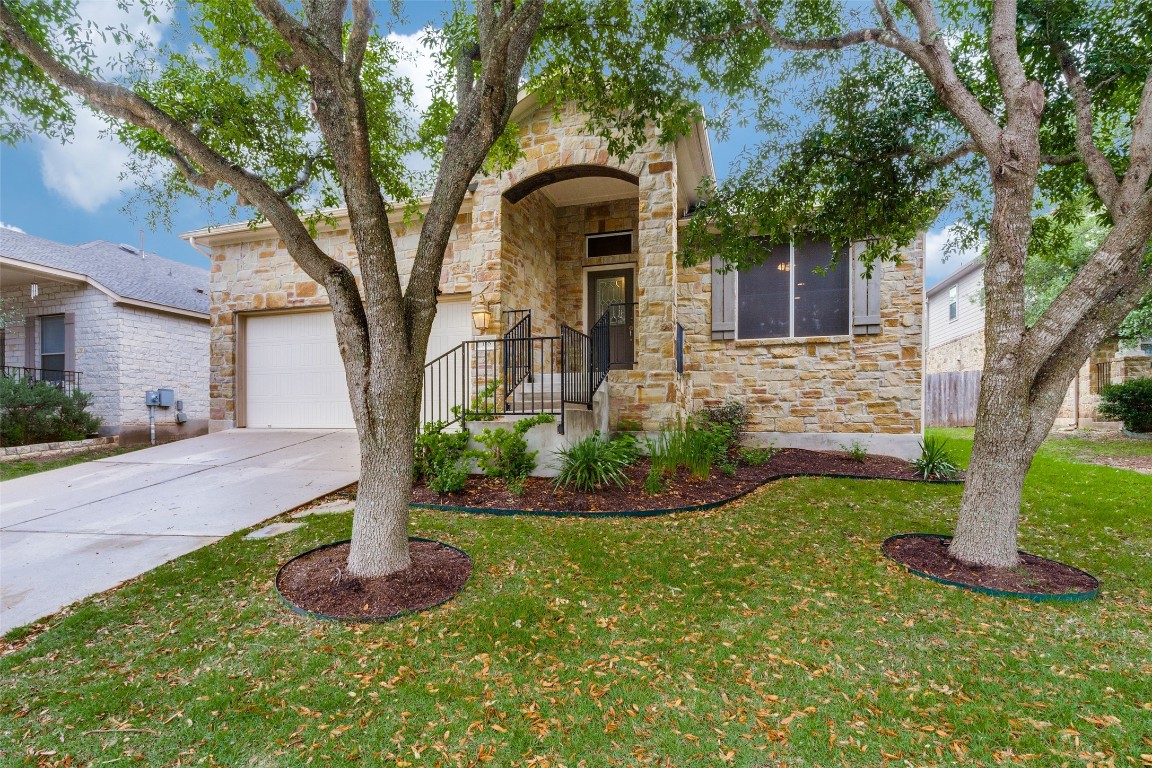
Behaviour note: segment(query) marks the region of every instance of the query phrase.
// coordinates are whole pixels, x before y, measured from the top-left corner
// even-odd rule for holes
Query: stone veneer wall
[[[984,334],[982,330],[928,349],[926,353],[925,366],[925,374],[929,375],[937,373],[979,370],[983,369],[985,350]]]
[[[884,264],[881,268],[881,334],[782,340],[740,340],[714,341],[711,337],[711,272],[708,264],[682,270],[679,280],[680,321],[685,329],[685,368],[690,409],[696,410],[732,399],[744,402],[750,410],[748,430],[787,446],[789,434],[804,433],[833,436],[831,446],[857,438],[882,452],[896,447],[900,453],[911,450],[922,431],[922,294],[924,239],[922,233],[903,255],[900,265]]]
[[[502,244],[500,305],[505,310],[532,310],[532,335],[556,335],[559,331],[557,317],[557,221],[556,208],[545,194],[539,189],[515,204],[502,201]]]
[[[236,427],[237,372],[236,368],[238,316],[253,312],[325,306],[329,303],[324,289],[299,270],[273,229],[264,228],[213,247],[211,273],[211,305],[212,321],[210,351],[210,429],[214,431]],[[471,293],[474,279],[494,279],[493,275],[477,271],[472,252],[472,217],[468,212],[457,217],[454,235],[447,248],[441,275],[440,289],[444,294]],[[348,265],[355,274],[359,275],[359,260],[348,229],[346,225],[323,231],[316,240],[324,252]],[[419,234],[417,226],[396,222],[393,229],[402,284],[406,284]]]
[[[557,209],[557,284],[560,293],[558,303],[560,319],[565,323],[584,332],[588,331],[584,307],[585,293],[585,268],[615,265],[634,266],[637,261],[636,244],[638,239],[636,235],[639,205],[636,197],[584,205],[565,206]],[[586,235],[622,231],[633,231],[634,253],[608,257],[587,258],[586,253]]]
[[[503,239],[509,227],[504,221],[507,210],[502,194],[517,182],[543,172],[570,165],[601,165],[625,170],[639,178],[637,214],[637,293],[638,309],[636,369],[629,371],[616,371],[611,374],[612,410],[616,418],[641,419],[645,429],[654,430],[678,413],[674,351],[676,305],[674,291],[676,271],[677,229],[676,155],[673,146],[661,146],[654,141],[622,162],[610,157],[604,140],[587,135],[583,117],[571,103],[556,113],[551,106],[542,107],[523,121],[519,140],[525,158],[503,176],[482,178],[473,199],[473,239],[478,266],[472,301],[488,304],[497,318],[501,310],[523,308],[503,305],[515,292],[515,283],[502,272]]]

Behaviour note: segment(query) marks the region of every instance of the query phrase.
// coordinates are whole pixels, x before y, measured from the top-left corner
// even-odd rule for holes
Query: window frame
[[[959,318],[959,282],[949,287],[948,296],[949,301],[948,308],[948,322],[956,322]]]
[[[600,233],[585,234],[585,259],[598,258],[614,258],[634,255],[636,251],[636,240],[634,230],[629,229]],[[625,253],[613,254],[598,256],[590,256],[590,244],[593,239],[603,239],[611,237],[619,237],[623,235],[627,235],[629,240],[629,250]]]
[[[67,371],[68,356],[67,327],[67,315],[63,313],[53,313],[39,316],[38,337],[36,341],[39,369],[43,371]],[[47,337],[44,327],[45,320],[58,320],[61,327],[61,348],[59,352],[46,352],[44,348]],[[60,368],[48,368],[45,364],[45,357],[61,358]]]
[[[788,335],[776,337],[746,337],[741,334],[740,292],[741,272],[736,269],[734,294],[735,310],[735,324],[734,341],[774,343],[796,341],[817,338],[840,338],[851,339],[853,332],[854,283],[852,272],[848,275],[846,299],[847,303],[848,321],[847,328],[844,333],[809,336],[796,336],[795,312],[796,298],[796,242],[793,238],[789,243],[788,279],[789,291]],[[844,246],[843,248],[849,270],[855,257],[853,246]],[[837,251],[837,246],[832,245],[833,252]]]

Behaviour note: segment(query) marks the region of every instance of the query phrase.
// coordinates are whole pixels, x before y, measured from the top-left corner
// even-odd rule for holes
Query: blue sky
[[[63,243],[76,243],[97,239],[138,245],[143,231],[145,247],[166,257],[205,267],[208,260],[176,235],[224,219],[224,214],[205,210],[197,201],[187,200],[175,209],[171,231],[151,231],[145,223],[145,201],[130,201],[135,180],[120,177],[127,150],[99,134],[103,124],[93,117],[81,115],[73,142],[63,145],[38,138],[14,148],[0,146],[0,224]],[[757,144],[760,138],[754,127],[733,127],[722,141],[714,135],[711,143],[717,174],[725,176],[741,153]],[[421,28],[440,19],[448,3],[427,1],[407,3],[404,22],[393,29],[416,55],[420,54],[418,35]],[[927,275],[928,287],[960,267],[967,260],[963,255],[944,260],[943,251],[947,236],[941,227],[929,233]],[[92,0],[80,0],[81,14],[101,16],[116,4]],[[409,66],[415,83],[429,67],[417,59]]]

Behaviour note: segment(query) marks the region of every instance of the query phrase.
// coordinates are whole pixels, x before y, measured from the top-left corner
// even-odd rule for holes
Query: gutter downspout
[[[211,251],[204,248],[196,243],[196,239],[194,235],[189,235],[187,242],[191,247],[203,255],[211,259],[212,255]]]

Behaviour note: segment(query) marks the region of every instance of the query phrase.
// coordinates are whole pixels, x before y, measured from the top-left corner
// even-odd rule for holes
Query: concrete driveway
[[[243,430],[226,431],[0,483],[0,633],[33,621],[86,596],[101,592],[159,565],[358,480],[359,456],[356,434],[351,430]]]

